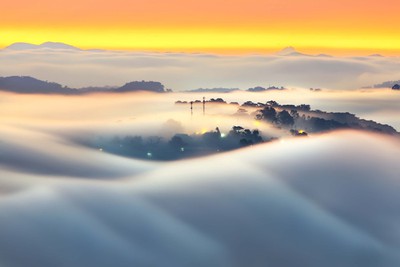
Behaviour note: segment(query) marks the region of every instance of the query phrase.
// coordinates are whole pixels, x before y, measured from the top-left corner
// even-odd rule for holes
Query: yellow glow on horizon
[[[293,46],[303,52],[329,53],[340,54],[349,51],[358,51],[358,53],[372,53],[383,52],[387,54],[395,54],[400,52],[400,35],[394,36],[390,34],[375,36],[365,32],[353,33],[346,33],[290,32],[281,30],[255,29],[250,30],[242,29],[231,30],[233,29],[182,28],[178,29],[167,28],[82,28],[78,29],[74,28],[57,29],[47,28],[8,28],[0,31],[4,33],[0,42],[0,46],[4,47],[18,41],[38,44],[48,41],[64,42],[84,49],[91,48],[125,50],[167,51],[196,52],[247,53],[259,53],[275,51],[287,46]]]
[[[365,1],[361,0],[232,0],[228,1],[216,0],[151,0],[147,1],[131,0],[98,1],[90,0],[35,0],[21,0],[17,1],[3,1],[2,6],[0,33],[0,48],[16,42],[42,43],[48,41],[63,42],[82,48],[93,48],[123,50],[130,50],[235,53],[261,53],[275,51],[288,46],[293,46],[302,52],[311,53],[354,54],[381,53],[387,55],[400,55],[400,29],[397,24],[400,5],[398,0]]]

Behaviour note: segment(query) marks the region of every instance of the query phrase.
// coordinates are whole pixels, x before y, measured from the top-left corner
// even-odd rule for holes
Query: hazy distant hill
[[[46,42],[39,45],[31,44],[30,43],[18,42],[19,43],[14,43],[7,47],[6,48],[6,49],[13,50],[24,50],[43,49],[49,49],[68,50],[80,50],[79,48],[66,44],[58,42]]]
[[[291,47],[286,47],[283,49],[275,53],[276,55],[281,56],[309,56],[309,55],[298,52],[295,48],[290,46]]]
[[[398,81],[387,81],[380,84],[376,84],[372,87],[375,88],[391,88],[396,84],[400,84],[400,80],[396,80]]]
[[[111,87],[107,86],[103,87],[87,87],[79,89],[71,88],[61,85],[57,83],[39,80],[28,76],[12,76],[8,77],[0,77],[0,91],[7,91],[16,93],[39,94],[84,94],[100,92],[121,93],[125,92],[140,91],[165,92],[164,86],[160,82],[148,81],[135,81],[127,83],[121,87]]]
[[[5,49],[12,50],[27,50],[36,49],[39,47],[36,45],[28,43],[18,42],[19,43],[14,43],[6,47]]]
[[[275,53],[275,55],[280,56],[301,56],[308,57],[325,58],[332,58],[333,56],[326,54],[322,54],[324,53],[314,55],[302,53],[297,51],[294,47],[288,46],[290,47],[286,47],[279,51]]]
[[[198,88],[200,89],[189,90],[186,92],[194,92],[219,93],[227,93],[235,91],[240,91],[240,89],[238,88],[209,88],[211,89],[205,88]],[[254,92],[260,92],[272,90],[285,90],[285,88],[283,87],[279,87],[271,86],[266,88],[259,86],[255,86],[257,87],[249,88],[245,91]]]
[[[111,91],[119,87],[117,86],[90,86],[88,87],[84,87],[77,89],[79,92],[85,94],[83,93],[100,92],[106,92]]]
[[[132,82],[127,83],[123,86],[115,89],[110,90],[113,92],[123,92],[142,91],[161,92],[165,92],[164,84],[163,86],[160,82],[148,81],[134,81]]]
[[[75,94],[79,92],[75,89],[64,87],[58,83],[43,81],[27,76],[12,76],[10,77],[0,77],[0,90],[13,92],[18,93],[28,93],[32,94],[36,93],[57,94]]]
[[[275,90],[285,90],[285,88],[281,86],[282,87],[271,86],[267,88],[266,88],[259,86],[255,86],[257,87],[247,89],[247,91],[252,92],[259,92]]]

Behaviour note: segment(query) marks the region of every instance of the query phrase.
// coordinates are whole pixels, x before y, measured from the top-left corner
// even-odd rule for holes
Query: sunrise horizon
[[[319,47],[297,46],[290,44],[280,46],[268,47],[196,47],[156,47],[142,46],[138,47],[132,46],[115,46],[89,45],[80,45],[72,40],[71,42],[54,39],[45,39],[37,41],[33,41],[18,39],[9,43],[3,42],[0,46],[0,50],[9,48],[16,44],[23,44],[39,46],[48,43],[58,43],[72,46],[81,50],[99,50],[110,51],[133,52],[176,53],[186,53],[224,55],[240,56],[243,55],[271,55],[276,54],[288,48],[293,48],[297,52],[301,54],[314,56],[323,55],[335,56],[339,57],[344,56],[367,56],[376,55],[392,57],[400,56],[400,49],[371,49],[365,48],[361,49],[351,48],[341,48]]]
[[[153,1],[143,2],[135,2],[124,0],[118,0],[111,2],[93,2],[89,0],[78,2],[74,0],[68,2],[44,0],[33,2],[24,0],[17,2],[9,2],[4,4],[2,18],[0,48],[16,42],[24,42],[37,44],[49,41],[63,42],[85,49],[98,49],[136,51],[209,52],[223,54],[267,53],[291,46],[306,53],[328,53],[334,55],[360,55],[377,53],[391,56],[400,55],[400,31],[397,25],[397,11],[400,4],[393,0],[385,0],[378,2],[362,2],[358,0],[346,1],[342,0],[333,2],[309,0],[300,2],[282,2],[274,0],[231,1],[229,4],[207,0],[203,2],[174,0],[162,2]]]

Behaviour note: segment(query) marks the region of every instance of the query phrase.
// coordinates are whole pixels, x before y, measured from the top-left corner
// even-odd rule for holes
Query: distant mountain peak
[[[385,57],[383,55],[379,54],[373,54],[369,55],[369,57]]]
[[[6,48],[6,49],[13,50],[26,50],[47,49],[74,50],[81,50],[78,48],[64,43],[58,42],[45,42],[39,45],[29,43],[21,42],[16,42],[7,47]]]
[[[46,42],[41,44],[38,46],[42,48],[61,49],[79,50],[81,50],[78,48],[64,43],[58,42]]]
[[[15,50],[25,50],[36,49],[37,47],[38,46],[33,44],[22,42],[16,42],[6,47],[6,49]]]
[[[315,56],[318,57],[327,57],[331,58],[333,56],[326,54],[319,54]]]
[[[288,47],[286,47],[276,53],[276,55],[283,56],[289,56],[306,55],[304,54],[303,54],[297,51],[294,47],[290,46]]]
[[[292,53],[297,52],[296,50],[293,46],[290,46],[286,47],[279,51],[277,54],[280,54],[284,55]]]

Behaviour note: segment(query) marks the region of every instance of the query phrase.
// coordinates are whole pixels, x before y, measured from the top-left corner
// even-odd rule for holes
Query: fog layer
[[[230,115],[238,108],[233,106],[208,106],[205,117],[197,106],[192,117],[188,106],[174,106],[175,98],[192,99],[196,94],[142,94],[71,96],[32,96],[0,94],[0,265],[5,267],[102,266],[199,266],[210,267],[252,266],[357,267],[361,266],[388,267],[400,265],[400,186],[399,173],[400,143],[398,138],[362,132],[345,131],[300,138],[285,138],[272,142],[235,151],[202,158],[167,163],[133,160],[111,155],[100,149],[89,149],[81,145],[79,141],[107,136],[133,134],[164,134],[166,130],[192,133],[202,128],[213,129],[218,125],[222,130],[236,124],[261,128],[266,134],[280,134],[269,125],[256,125],[251,117],[237,118]],[[339,93],[316,93],[296,94],[293,90],[283,94],[229,94],[228,98],[252,100],[263,98],[306,103],[314,102],[329,107],[333,95],[337,104],[345,97]],[[371,104],[392,103],[392,109],[396,110],[392,94],[381,98],[379,93],[364,94],[358,92],[347,95],[351,99],[364,99],[357,108],[360,113],[369,110]],[[338,105],[344,108],[347,102]]]
[[[68,157],[69,146],[64,144],[55,151],[51,140],[35,152],[19,150],[6,161],[2,160],[0,210],[0,261],[3,266],[247,266],[395,266],[400,264],[400,254],[399,169],[397,161],[400,155],[400,141],[386,137],[353,132],[343,132],[306,139],[295,139],[258,146],[243,150],[201,159],[164,164],[156,164],[144,169],[142,162],[114,157],[100,152],[96,155],[90,155],[82,148],[72,152],[79,164]],[[26,153],[35,160],[35,170],[28,173],[25,163]],[[90,180],[86,175],[90,169]]]
[[[400,63],[399,58],[393,57],[368,56],[362,57],[345,57],[311,56],[296,54],[283,56],[273,55],[246,55],[230,56],[199,54],[171,53],[143,53],[100,51],[59,50],[44,49],[24,50],[5,50],[0,51],[0,72],[2,76],[25,75],[56,82],[72,87],[115,85],[120,86],[130,81],[137,80],[156,80],[177,91],[200,88],[224,87],[245,89],[259,85],[266,87],[270,85],[305,87],[318,87],[340,89],[355,89],[391,80],[398,80],[400,76]]]

